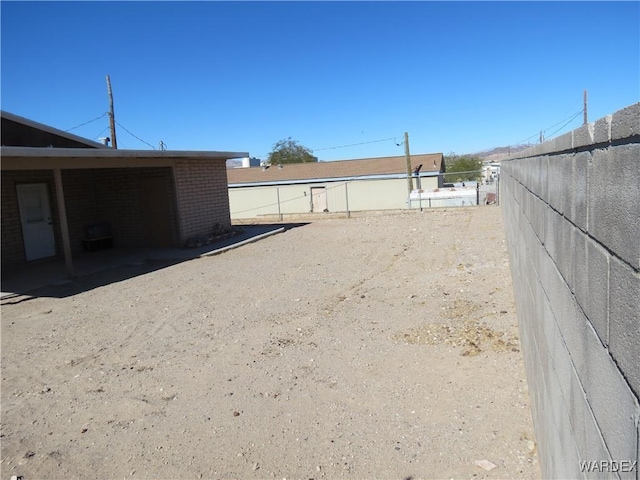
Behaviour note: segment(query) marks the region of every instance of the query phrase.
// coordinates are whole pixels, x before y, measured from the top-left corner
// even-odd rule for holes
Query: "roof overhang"
[[[53,127],[19,116],[3,110],[0,113],[1,117],[16,123],[45,132],[84,144],[91,148],[100,149],[105,149],[110,148],[103,144],[87,139]]]
[[[186,159],[216,161],[226,161],[227,159],[248,156],[248,152],[192,151],[128,150],[113,149],[53,148],[19,147],[0,147],[0,165],[2,170],[36,170],[69,169],[120,168],[166,166],[173,166],[177,161]]]

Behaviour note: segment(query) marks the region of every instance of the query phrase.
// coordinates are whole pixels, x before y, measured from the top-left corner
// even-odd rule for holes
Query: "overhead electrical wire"
[[[578,112],[572,117],[563,125],[555,131],[548,136],[551,137],[563,129],[568,125],[576,118],[584,112],[582,110]]]
[[[109,129],[109,126],[106,127],[98,134],[94,137],[94,140],[97,140],[103,133]]]
[[[584,109],[581,109],[562,120],[561,120],[553,125],[542,130],[522,140],[508,144],[506,147],[517,147],[523,145],[528,145],[529,140],[534,138],[538,138],[542,132],[544,138],[549,139],[555,135],[563,129],[568,125],[576,118],[584,112]],[[560,127],[549,135],[546,135],[546,132],[559,125],[563,123],[563,122],[567,122]],[[479,152],[483,152],[490,149],[483,149]]]
[[[153,149],[155,150],[157,148],[152,145],[144,140],[140,138],[131,132],[125,127],[118,122],[119,121],[114,120],[116,124],[132,136],[143,143],[144,143],[149,146]]]
[[[312,152],[319,151],[337,149],[368,144],[377,143],[392,140],[396,141],[394,140],[398,137],[391,137],[383,139],[377,140],[372,141],[362,142],[351,144],[320,148],[316,149],[311,149]],[[402,145],[397,143],[396,143],[397,146]]]
[[[78,128],[96,121],[104,117],[108,114],[108,112],[104,112],[101,116],[97,117],[94,119],[88,121],[76,126],[69,129],[65,130],[65,132],[69,132]]]
[[[377,143],[388,141],[393,141],[397,146],[401,146],[404,144],[404,140],[399,143],[395,140],[399,137],[395,137],[390,137],[382,139],[364,142],[342,145],[312,149],[308,149],[312,152],[339,149],[368,144]],[[258,156],[258,158],[264,157],[270,155],[267,153]]]

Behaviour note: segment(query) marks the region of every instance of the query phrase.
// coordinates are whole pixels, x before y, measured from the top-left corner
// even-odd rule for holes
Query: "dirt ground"
[[[2,306],[1,479],[17,475],[25,479],[116,478],[179,479],[197,478],[242,479],[299,479],[540,478],[536,453],[500,208],[493,206],[373,215],[315,221],[216,256],[170,265],[144,265],[55,288],[54,295]]]

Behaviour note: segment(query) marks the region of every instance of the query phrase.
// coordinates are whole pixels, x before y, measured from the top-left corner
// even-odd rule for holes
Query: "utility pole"
[[[409,143],[408,134],[406,131],[404,134],[405,154],[407,173],[408,192],[410,196],[413,189],[412,172]]]
[[[110,129],[112,144],[112,149],[117,149],[117,144],[115,127],[114,110],[113,98],[111,84],[109,75],[106,76],[107,87],[109,99],[109,105],[110,105],[108,114],[110,122]]]
[[[583,122],[585,126],[588,122],[587,109],[587,90],[584,90],[583,103]]]

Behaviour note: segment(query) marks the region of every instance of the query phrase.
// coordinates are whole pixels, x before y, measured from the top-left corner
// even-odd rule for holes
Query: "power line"
[[[543,136],[548,131],[557,126],[565,122],[563,125],[549,135],[545,135],[545,139],[549,139],[556,134],[564,128],[570,123],[578,116],[584,112],[584,109],[580,109],[579,111],[552,125],[522,140],[505,145],[505,147],[513,147],[522,145],[527,144],[531,139],[539,137],[542,132]],[[481,152],[488,150],[489,149],[478,150]]]
[[[582,110],[578,112],[563,125],[558,129],[549,135],[549,137],[551,137],[560,131],[564,128],[576,118],[584,112]]]
[[[397,146],[401,146],[405,143],[402,140],[400,143],[396,142],[397,137],[389,137],[387,138],[364,142],[328,147],[319,148],[315,149],[308,149],[312,152],[322,151],[329,150],[344,148],[368,144],[377,143],[388,141],[394,141]],[[265,157],[269,155],[269,153],[263,153],[265,154],[258,155],[257,158]]]
[[[580,110],[574,114],[569,118],[569,122],[571,121],[579,115],[583,113],[583,109]],[[546,133],[547,130],[551,130],[550,129],[555,127],[561,123],[566,121],[568,119],[564,119],[548,128],[542,131]]]
[[[88,124],[96,121],[102,118],[107,115],[107,112],[104,112],[101,116],[94,118],[96,119],[90,120],[88,121],[76,126],[69,129],[65,130],[65,132],[69,132],[76,129]]]
[[[366,142],[362,142],[351,144],[337,146],[321,148],[317,149],[311,149],[312,152],[319,151],[337,149],[368,144],[377,143],[392,140],[396,141],[394,140],[398,137],[390,137],[388,138]],[[401,142],[401,144],[395,143],[399,146],[403,144]]]
[[[553,125],[542,130],[541,131],[544,135],[547,131],[568,120],[569,123],[579,115],[583,113],[582,108],[581,110],[562,120],[561,120]],[[539,132],[525,139],[515,143],[511,143],[510,146],[523,144],[523,143],[528,141],[538,136]],[[553,133],[547,136],[552,136],[567,125],[568,123],[561,127]]]
[[[99,134],[94,137],[94,140],[98,139],[105,131],[109,129],[109,126],[108,126],[104,128]]]
[[[153,149],[155,150],[157,148],[155,147],[149,143],[143,140],[131,132],[122,125],[117,121],[114,120],[116,124],[132,136],[143,143],[144,143],[149,146]]]

